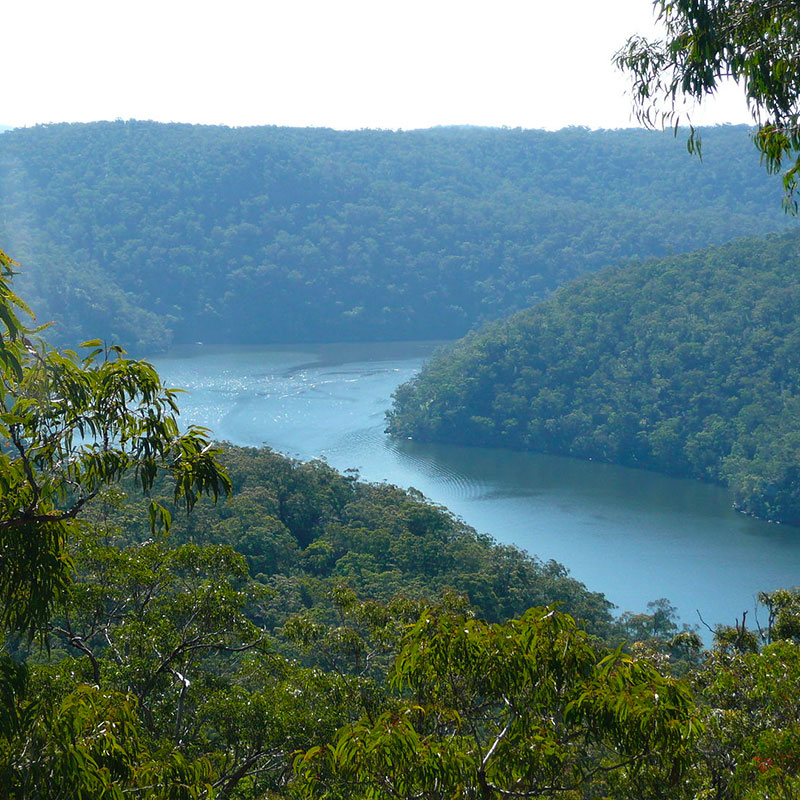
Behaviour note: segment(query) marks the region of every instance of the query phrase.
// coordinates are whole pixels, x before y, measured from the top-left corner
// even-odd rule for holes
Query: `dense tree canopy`
[[[268,128],[235,129],[134,122],[56,125],[10,131],[0,137],[0,237],[26,267],[20,289],[45,320],[57,320],[48,337],[68,345],[99,336],[142,352],[177,342],[286,342],[456,338],[478,323],[526,307],[577,275],[633,258],[681,252],[748,233],[756,235],[788,224],[776,207],[781,188],[752,162],[744,129],[720,128],[708,132],[709,152],[703,165],[684,157],[682,146],[665,133],[642,131],[536,131],[451,128],[403,132]]]
[[[252,575],[274,593],[275,602],[266,604],[264,621],[273,631],[291,615],[315,608],[330,620],[332,612],[329,597],[338,584],[348,585],[360,597],[387,603],[400,594],[421,602],[435,602],[453,591],[463,596],[482,618],[497,621],[519,615],[532,606],[559,602],[563,610],[583,620],[592,633],[613,637],[609,602],[602,594],[590,592],[555,561],[544,562],[511,546],[503,545],[476,531],[446,509],[430,503],[417,492],[383,484],[365,483],[337,472],[323,462],[296,462],[268,449],[251,449],[226,446],[220,457],[234,485],[231,501],[223,507],[201,500],[190,517],[174,514],[171,536],[174,541],[232,546],[246,557]],[[106,507],[104,517],[118,520],[124,541],[135,542],[147,528],[146,507],[134,515],[128,502],[120,513]],[[155,493],[155,498],[169,506],[170,496]]]
[[[0,358],[5,396],[3,466],[8,495],[3,513],[4,651],[0,663],[0,786],[12,800],[124,800],[253,800],[266,797],[391,798],[651,798],[655,800],[753,800],[767,795],[791,798],[798,788],[796,698],[800,669],[797,653],[800,599],[788,590],[761,596],[768,615],[763,629],[717,628],[715,650],[702,655],[696,634],[676,631],[670,604],[658,599],[643,613],[612,622],[607,601],[570,579],[563,568],[496,544],[413,491],[362,483],[319,462],[300,464],[268,450],[212,449],[200,431],[175,434],[173,398],[147,364],[92,345],[84,359],[33,342],[10,286],[11,261],[2,255]],[[195,493],[231,488],[232,502],[220,508]],[[21,614],[8,590],[10,568],[23,581]],[[25,562],[44,543],[54,557]],[[22,528],[27,551],[20,555],[11,540]],[[550,605],[554,601],[585,620],[585,627]],[[57,537],[37,537],[37,529],[59,524]],[[187,518],[175,513],[188,502],[195,514]],[[173,518],[169,538],[157,528]],[[46,648],[20,634],[34,631]]]
[[[688,255],[609,271],[566,287],[550,300],[472,336],[433,360],[414,381],[398,389],[389,427],[392,433],[417,439],[504,446],[564,454],[653,469],[728,484],[740,508],[766,518],[800,523],[800,486],[797,463],[800,392],[799,349],[800,270],[796,234],[764,240],[748,240]]]
[[[0,315],[2,319],[0,393],[4,407],[0,417],[0,488],[0,621],[14,629],[34,629],[47,617],[52,601],[67,584],[70,566],[65,556],[65,541],[77,529],[79,513],[105,488],[130,473],[145,493],[152,487],[160,469],[171,474],[174,498],[191,510],[199,493],[210,492],[215,498],[229,490],[229,480],[215,459],[217,452],[201,428],[193,427],[180,433],[176,419],[175,392],[163,387],[154,369],[147,362],[130,360],[119,346],[104,349],[97,340],[83,343],[86,354],[81,358],[74,351],[56,352],[22,324],[17,311],[30,312],[9,289],[13,262],[0,250]],[[153,530],[157,521],[169,526],[169,515],[162,506],[151,505]]]
[[[81,514],[100,494],[129,473],[146,493],[162,471],[171,476],[173,500],[191,509],[200,493],[228,494],[230,481],[215,457],[218,452],[201,429],[178,430],[173,392],[164,388],[149,363],[129,360],[120,347],[105,349],[86,341],[87,355],[52,350],[19,316],[30,312],[11,290],[14,262],[0,250],[0,438],[0,620],[4,634],[44,638],[48,622],[76,588],[70,545],[82,529]],[[132,792],[153,798],[189,800],[203,784],[208,770],[172,748],[153,748],[141,738],[135,707],[123,685],[110,690],[69,680],[54,697],[48,683],[39,685],[26,666],[0,654],[0,777],[5,795],[12,798],[107,797],[119,800]],[[153,501],[149,515],[151,532],[169,527],[168,510]],[[79,636],[72,636],[69,644],[83,652],[88,649]]]
[[[333,747],[311,749],[297,765],[313,797],[320,784],[319,774],[333,773],[333,789],[326,796],[402,800],[485,800],[505,798],[600,796],[603,788],[621,779],[629,792],[642,773],[668,787],[680,786],[691,744],[699,728],[688,686],[663,676],[649,663],[595,648],[570,617],[551,609],[533,608],[520,619],[493,626],[455,614],[428,613],[403,637],[391,679],[400,697],[394,706],[377,718],[365,718],[341,730]]]
[[[667,123],[678,125],[686,101],[702,102],[714,94],[724,81],[733,80],[743,88],[757,128],[753,138],[769,171],[778,172],[789,161],[783,178],[789,201],[797,186],[800,163],[800,10],[794,0],[657,0],[654,4],[659,21],[665,29],[665,38],[656,42],[634,36],[616,56],[616,63],[631,74],[635,108],[638,118],[650,126]],[[692,133],[690,150],[700,142]]]

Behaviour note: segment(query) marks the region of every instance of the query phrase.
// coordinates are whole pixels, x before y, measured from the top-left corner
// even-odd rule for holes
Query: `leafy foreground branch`
[[[121,347],[102,348],[97,341],[83,343],[87,355],[52,350],[20,318],[31,311],[11,290],[14,262],[0,250],[0,620],[8,632],[40,637],[51,615],[73,588],[74,566],[66,547],[81,531],[80,514],[102,490],[132,473],[145,494],[162,471],[173,479],[174,498],[190,510],[200,494],[229,494],[230,482],[202,428],[191,428],[181,435],[176,420],[175,392],[164,387],[149,363],[127,359]],[[76,685],[72,691],[53,695],[47,685],[32,686],[28,668],[4,656],[0,660],[0,782],[6,797],[122,798],[131,792],[154,797],[196,797],[208,770],[201,762],[191,764],[175,749],[157,752],[142,742],[133,699],[127,692],[101,690],[99,686]],[[151,528],[169,527],[169,513],[160,505],[151,505]]]
[[[656,0],[654,4],[658,20],[666,31],[663,40],[651,41],[638,36],[632,38],[615,56],[616,64],[631,75],[634,110],[638,119],[649,127],[667,124],[678,126],[685,101],[700,103],[714,95],[725,81],[732,80],[742,87],[757,128],[753,138],[768,171],[776,173],[784,169],[783,178],[787,208],[797,213],[797,205],[794,199],[800,173],[800,25],[800,10],[794,0]],[[700,141],[693,129],[689,141],[689,150],[700,153]]]
[[[190,511],[200,494],[228,495],[231,485],[203,428],[193,427],[180,434],[177,423],[176,390],[165,388],[150,363],[128,359],[120,347],[101,348],[99,340],[85,342],[86,355],[53,350],[24,327],[16,312],[27,308],[9,289],[13,261],[0,252],[0,317],[6,329],[0,340],[0,442],[0,620],[12,629],[33,632],[47,620],[53,603],[69,586],[71,566],[65,552],[65,541],[78,530],[78,515],[104,488],[118,482],[126,474],[134,474],[142,492],[147,493],[161,471],[169,474],[174,484],[174,497]],[[156,503],[151,508],[151,527],[169,526],[168,511]]]
[[[409,630],[400,648],[390,683],[398,695],[392,707],[376,718],[365,718],[341,730],[334,744],[310,750],[295,763],[309,796],[389,798],[495,798],[582,797],[613,785],[639,790],[654,782],[669,787],[678,786],[689,763],[690,745],[700,728],[691,696],[686,685],[661,675],[645,661],[636,661],[619,651],[606,654],[596,648],[570,617],[548,608],[529,610],[521,619],[493,625],[456,615],[430,613]]]

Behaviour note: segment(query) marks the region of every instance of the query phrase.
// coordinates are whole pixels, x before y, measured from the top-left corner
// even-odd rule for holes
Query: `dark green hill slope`
[[[426,440],[538,450],[653,469],[730,485],[738,507],[762,517],[800,524],[800,236],[793,234],[743,242],[611,271],[576,282],[538,306],[491,326],[435,358],[416,379],[398,390],[390,420],[391,433]]]
[[[203,499],[189,517],[174,508],[172,541],[231,546],[247,558],[252,576],[275,592],[267,614],[270,630],[278,629],[288,617],[312,607],[330,610],[332,588],[345,584],[361,597],[387,602],[399,595],[430,603],[452,591],[464,596],[481,617],[494,621],[520,615],[531,606],[560,603],[562,609],[586,621],[589,630],[604,636],[618,635],[609,612],[613,607],[601,593],[589,591],[555,561],[544,562],[511,546],[502,545],[477,532],[446,509],[426,501],[419,492],[385,484],[369,484],[345,475],[320,461],[298,462],[265,448],[255,449],[225,445],[222,459],[233,481],[233,495],[229,503],[216,505]],[[128,501],[112,515],[129,543],[150,535],[146,504]],[[163,485],[162,503],[173,506],[168,487]],[[104,507],[100,516],[105,519],[110,510]]]
[[[777,229],[788,223],[780,209],[781,181],[762,173],[745,128],[717,128],[705,133],[705,163],[686,156],[684,144],[669,133],[569,129],[558,132],[457,128],[405,132],[267,128],[238,129],[122,121],[16,129],[0,136],[0,242],[26,269],[19,286],[43,320],[56,319],[50,338],[65,343],[100,335],[139,350],[165,347],[171,342],[259,342],[455,338],[481,322],[524,308],[577,275],[632,258],[669,254]]]

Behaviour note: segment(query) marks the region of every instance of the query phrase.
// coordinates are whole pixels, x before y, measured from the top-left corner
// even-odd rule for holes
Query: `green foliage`
[[[792,0],[656,0],[654,4],[659,22],[666,32],[663,41],[649,41],[641,37],[633,37],[615,57],[618,66],[630,73],[633,85],[634,106],[638,119],[649,126],[678,123],[684,102],[693,100],[699,103],[714,95],[723,82],[731,79],[743,87],[752,116],[758,127],[753,139],[768,170],[778,173],[787,161],[795,160],[782,176],[789,206],[796,211],[796,203],[792,201],[800,172],[800,113],[798,109],[800,62],[800,12]],[[701,140],[692,132],[688,147],[699,152]]]
[[[780,189],[752,162],[745,130],[724,127],[707,132],[708,154],[702,166],[683,156],[682,147],[667,134],[643,131],[538,131],[449,128],[409,132],[193,126],[120,121],[85,125],[53,125],[10,131],[0,139],[0,237],[26,266],[20,289],[44,319],[56,321],[48,336],[66,346],[94,336],[126,343],[131,352],[154,352],[171,343],[339,341],[456,338],[479,323],[527,307],[576,276],[633,258],[663,255],[775,230],[788,223],[774,208]]]
[[[188,545],[169,547],[161,541],[121,549],[115,541],[97,541],[95,532],[80,537],[72,546],[78,575],[74,588],[48,627],[50,645],[60,644],[76,656],[89,658],[93,684],[123,687],[136,698],[138,707],[152,731],[174,731],[189,723],[183,700],[193,678],[193,670],[203,669],[206,661],[221,653],[239,653],[258,647],[265,641],[264,633],[247,618],[244,610],[264,599],[263,587],[246,582],[247,570],[245,559],[229,547]]]
[[[174,392],[164,388],[150,364],[126,359],[120,347],[101,348],[99,341],[84,342],[88,355],[54,351],[21,322],[16,311],[28,309],[10,290],[13,261],[0,252],[0,399],[0,621],[7,631],[41,635],[58,602],[86,598],[73,584],[74,566],[67,543],[81,531],[80,513],[103,491],[129,474],[141,491],[148,492],[162,471],[173,479],[173,500],[191,509],[200,494],[218,495],[230,491],[229,481],[202,429],[177,430]],[[92,658],[95,685],[76,684],[71,671],[66,682],[47,680],[35,686],[41,675],[0,655],[0,695],[4,701],[0,721],[0,781],[8,798],[104,798],[119,800],[132,794],[155,800],[186,800],[209,794],[209,763],[186,758],[172,747],[153,749],[142,738],[134,700],[127,685],[109,691],[101,688],[97,659],[80,635],[69,635],[69,644]],[[170,523],[166,510],[154,504],[151,515],[151,530]]]
[[[33,629],[47,618],[53,600],[68,584],[70,565],[64,551],[64,542],[76,528],[79,512],[105,488],[131,473],[142,492],[148,493],[161,469],[170,475],[174,485],[173,498],[190,510],[201,492],[217,497],[229,490],[229,480],[215,460],[218,450],[211,446],[204,429],[192,427],[182,434],[177,427],[175,392],[163,387],[155,370],[146,362],[127,359],[120,347],[101,348],[95,340],[81,345],[90,351],[83,357],[69,351],[62,353],[24,337],[13,340],[8,335],[7,349],[14,345],[21,373],[7,369],[1,378],[5,409],[0,416],[0,436],[5,444],[0,454],[0,546],[6,555],[0,566],[0,619],[12,628]],[[151,518],[152,527],[169,524],[169,518],[154,505]]]
[[[240,448],[226,445],[220,457],[234,486],[231,502],[221,507],[201,500],[190,516],[175,515],[171,531],[172,540],[227,544],[246,554],[251,573],[274,591],[274,600],[265,605],[262,623],[270,630],[278,630],[290,616],[317,607],[327,624],[336,621],[338,613],[329,599],[339,585],[348,584],[360,598],[389,603],[399,595],[418,601],[433,602],[452,592],[463,595],[482,617],[495,621],[522,614],[528,607],[559,602],[562,609],[585,621],[591,631],[604,636],[611,630],[610,604],[602,594],[590,592],[556,561],[544,562],[513,547],[501,545],[479,533],[445,509],[429,502],[418,492],[384,484],[368,484],[339,473],[323,462],[296,462],[268,449]],[[134,505],[126,504],[121,511],[104,512],[124,526],[124,536],[133,542],[147,528],[144,514],[133,514]],[[154,495],[163,504],[170,504],[169,496]]]
[[[691,676],[695,691],[702,705],[705,728],[697,748],[693,783],[700,797],[755,800],[767,797],[785,799],[796,797],[800,784],[800,732],[796,712],[800,682],[800,659],[796,642],[776,641],[759,652],[731,652],[726,650],[710,653],[702,666]]]
[[[578,797],[582,788],[602,786],[607,776],[622,772],[627,786],[635,786],[641,772],[659,773],[668,786],[679,783],[693,737],[701,730],[694,717],[691,698],[683,685],[662,677],[648,665],[616,653],[598,653],[572,619],[552,609],[531,609],[521,619],[492,625],[458,615],[427,612],[406,634],[394,666],[392,684],[399,696],[395,706],[376,718],[370,717],[342,729],[333,745],[312,749],[296,761],[296,770],[304,778],[308,796],[384,798],[485,798],[547,796]],[[332,775],[332,781],[320,786],[320,775]]]
[[[766,630],[762,632],[762,637],[768,642],[779,640],[790,640],[800,644],[800,595],[795,591],[782,589],[771,592],[763,592],[758,595],[759,603],[765,607],[768,613],[767,625]]]
[[[684,674],[691,667],[697,665],[704,644],[697,632],[685,624],[679,629],[675,607],[664,597],[647,604],[647,613],[637,613],[625,612],[619,617],[618,624],[624,641],[632,643],[631,652],[642,657],[649,656],[654,664],[663,670],[672,674]]]
[[[22,380],[22,368],[19,358],[17,345],[26,331],[25,327],[18,316],[18,310],[31,314],[30,309],[11,289],[10,283],[14,274],[13,267],[19,265],[0,249],[0,319],[2,323],[4,332],[0,340],[0,361],[5,369],[17,380]]]
[[[3,655],[0,659],[0,690],[3,700],[3,710],[0,719],[0,784],[8,800],[60,800],[64,798],[121,800],[132,795],[150,800],[194,800],[210,792],[211,765],[203,760],[190,760],[172,748],[155,749],[144,739],[136,712],[135,700],[125,692],[103,691],[97,686],[77,685],[71,680],[65,691],[55,691],[51,673],[43,682],[39,669],[30,677],[28,668]]]
[[[55,600],[68,586],[71,566],[63,545],[76,528],[78,514],[103,489],[131,473],[144,493],[150,490],[160,469],[169,473],[174,481],[174,497],[191,510],[200,492],[218,496],[229,491],[229,481],[215,460],[216,453],[201,428],[190,428],[181,435],[176,422],[175,392],[163,387],[154,369],[146,362],[127,359],[120,346],[102,347],[98,339],[82,344],[89,352],[82,357],[71,351],[59,352],[32,338],[35,333],[22,324],[16,310],[29,311],[10,289],[13,261],[0,251],[0,317],[4,329],[0,341],[0,397],[4,403],[0,419],[0,567],[0,621],[11,628],[33,631],[45,621]],[[152,525],[170,523],[164,511],[153,506]]]
[[[203,768],[204,783],[187,782],[202,797],[252,796],[282,787],[290,774],[290,755],[320,735],[331,735],[358,711],[359,685],[339,676],[302,668],[271,651],[270,637],[255,623],[270,592],[249,578],[245,558],[227,546],[187,544],[172,546],[162,540],[124,546],[108,527],[88,527],[73,544],[76,578],[68,598],[62,602],[47,631],[48,659],[30,669],[46,695],[57,701],[86,689],[84,682],[108,696],[109,709],[129,708],[131,729],[140,740],[180,763],[187,759]],[[141,757],[126,745],[137,765]]]
[[[75,574],[69,592],[60,598],[46,631],[47,654],[28,652],[33,678],[55,704],[86,683],[129,707],[133,727],[148,751],[176,755],[205,770],[216,797],[257,797],[268,791],[288,792],[293,753],[334,738],[336,731],[365,713],[380,716],[392,702],[385,679],[406,627],[415,620],[426,603],[442,598],[448,609],[464,612],[472,602],[482,613],[499,619],[509,610],[527,608],[535,598],[560,599],[566,607],[583,613],[594,632],[612,630],[608,601],[569,578],[562,566],[542,563],[478,535],[444,509],[428,504],[418,493],[362,483],[319,462],[300,464],[271,451],[226,447],[221,454],[233,487],[232,501],[223,507],[201,499],[190,516],[174,514],[169,538],[151,536],[148,505],[136,505],[137,483],[133,475],[121,484],[133,495],[126,498],[117,487],[102,493],[83,511],[67,551]],[[172,508],[174,496],[164,475],[151,487],[155,501]],[[25,656],[24,642],[17,642],[15,655]]]
[[[800,342],[796,311],[800,303],[799,264],[795,234],[763,240],[746,240],[684,256],[626,267],[572,284],[547,301],[468,338],[432,360],[416,379],[398,389],[389,421],[389,431],[400,437],[537,450],[657,470],[729,485],[737,507],[761,517],[800,524],[800,483],[796,464],[800,433],[797,425],[800,391],[797,351]]]

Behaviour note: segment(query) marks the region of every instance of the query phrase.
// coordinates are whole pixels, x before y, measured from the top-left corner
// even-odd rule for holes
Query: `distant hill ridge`
[[[454,338],[478,324],[533,304],[575,276],[633,258],[680,252],[743,234],[761,234],[788,224],[780,209],[781,181],[760,169],[745,128],[721,127],[704,133],[704,163],[686,155],[684,144],[669,133],[572,129],[553,132],[458,127],[404,132],[276,128],[239,128],[120,121],[103,123],[50,125],[9,131],[0,138],[0,244],[23,266],[20,289],[44,320],[56,320],[49,337],[68,344],[96,334],[139,351],[161,349],[173,342],[266,342]]]
[[[800,524],[800,233],[748,240],[610,271],[572,283],[540,305],[492,325],[436,357],[417,378],[397,391],[389,426],[391,433],[420,440],[529,449],[646,468],[728,485],[738,508],[764,518]]]

